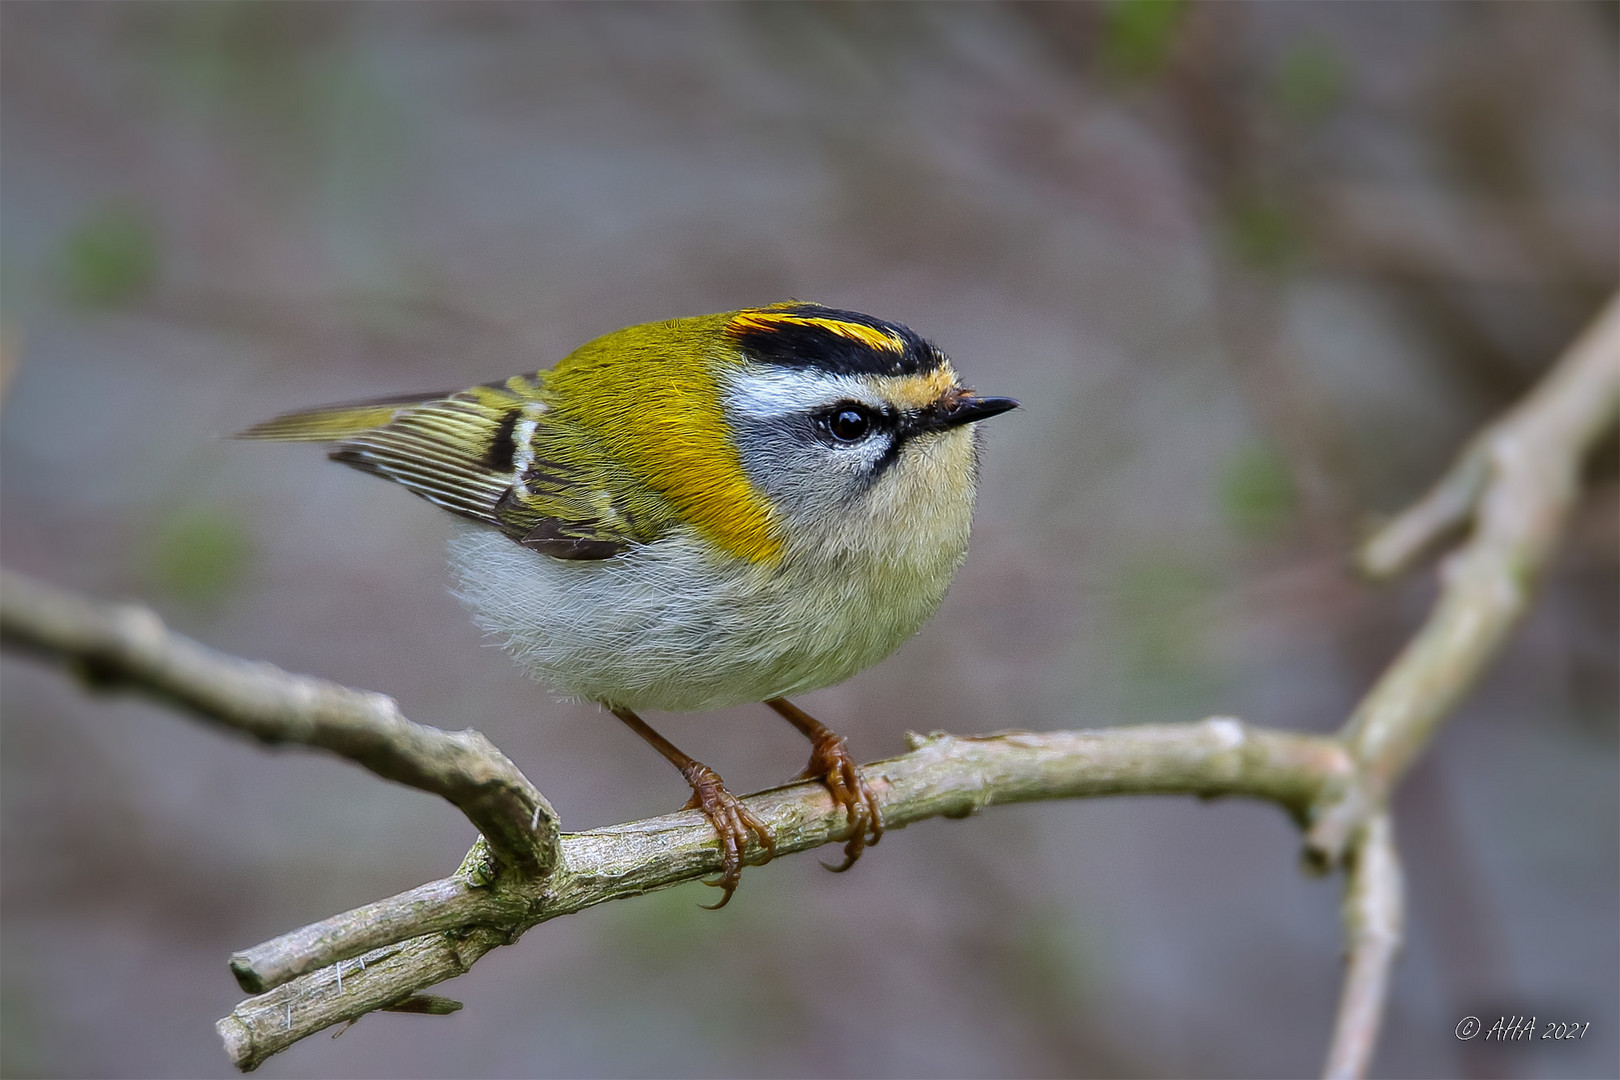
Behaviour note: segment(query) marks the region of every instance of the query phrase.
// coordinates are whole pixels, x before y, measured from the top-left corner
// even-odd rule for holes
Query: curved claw
[[[841,865],[821,864],[832,872],[844,872],[854,865],[866,848],[877,844],[881,839],[884,829],[881,812],[873,792],[848,748],[844,737],[824,729],[812,738],[812,758],[800,778],[819,779],[825,784],[836,803],[844,807],[851,830],[844,849],[845,858]]]
[[[702,763],[694,762],[682,771],[694,793],[683,809],[699,809],[714,827],[719,838],[722,852],[722,868],[720,878],[704,884],[724,889],[724,894],[715,905],[698,905],[712,911],[722,908],[729,902],[740,880],[749,834],[754,834],[765,853],[764,863],[775,854],[775,839],[769,828],[761,822],[733,795],[725,788],[719,775]]]

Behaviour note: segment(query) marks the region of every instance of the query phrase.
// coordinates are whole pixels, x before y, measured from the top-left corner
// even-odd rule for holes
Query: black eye
[[[821,419],[826,431],[837,441],[848,443],[859,441],[869,433],[872,427],[872,417],[867,409],[854,405],[845,405],[834,408],[823,414]]]

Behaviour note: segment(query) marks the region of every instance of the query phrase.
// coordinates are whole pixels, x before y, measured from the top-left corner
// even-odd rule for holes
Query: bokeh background
[[[886,664],[801,701],[874,758],[900,752],[905,730],[1050,729],[1238,714],[1261,725],[1332,731],[1426,612],[1433,571],[1386,589],[1353,581],[1345,557],[1371,518],[1416,496],[1475,428],[1520,396],[1616,286],[1620,221],[1620,73],[1615,5],[687,5],[6,3],[0,11],[4,396],[1,541],[8,566],[98,595],[149,601],[177,628],[222,649],[395,696],[415,720],[486,731],[580,829],[665,812],[687,796],[666,763],[594,708],[558,705],[480,638],[445,587],[442,514],[397,488],[325,462],[317,449],[230,443],[221,436],[290,407],[487,380],[548,365],[588,338],[633,323],[801,297],[897,318],[938,341],[974,385],[1027,406],[992,423],[973,552],[938,618]],[[1320,1067],[1340,978],[1339,882],[1301,875],[1294,826],[1263,804],[1118,799],[1009,808],[896,832],[844,877],[800,857],[752,871],[725,912],[693,885],[547,924],[445,988],[468,1006],[450,1019],[380,1015],[272,1059],[262,1076],[765,1076],[1302,1075]],[[311,752],[269,752],[133,699],[88,697],[58,673],[12,657],[3,664],[3,1073],[17,1077],[229,1074],[211,1024],[241,997],[224,965],[229,951],[453,870],[473,834],[450,807]],[[1611,441],[1530,618],[1403,788],[1398,810],[1412,909],[1376,1071],[1386,1075],[1615,1076],[1620,992],[1616,454]],[[742,791],[779,782],[803,765],[803,740],[763,708],[652,719]],[[1582,1043],[1493,1048],[1451,1035],[1466,1013],[1592,1022]]]

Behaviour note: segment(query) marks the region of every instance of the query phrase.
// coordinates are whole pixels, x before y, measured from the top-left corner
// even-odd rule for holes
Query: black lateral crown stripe
[[[784,321],[767,329],[747,327],[734,331],[737,340],[749,357],[763,363],[792,368],[812,368],[835,374],[914,375],[934,371],[945,361],[941,352],[906,326],[860,313],[805,304],[768,309],[770,315],[780,314],[861,325],[895,337],[903,347],[897,350],[875,348],[822,326]]]

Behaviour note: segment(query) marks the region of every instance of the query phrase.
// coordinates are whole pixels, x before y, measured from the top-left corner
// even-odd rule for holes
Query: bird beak
[[[923,430],[940,431],[985,419],[1019,407],[1019,402],[1011,398],[999,397],[979,397],[969,390],[957,389],[949,392],[939,400],[922,411],[918,418],[918,427]]]

